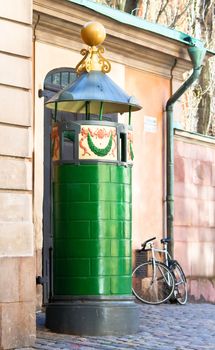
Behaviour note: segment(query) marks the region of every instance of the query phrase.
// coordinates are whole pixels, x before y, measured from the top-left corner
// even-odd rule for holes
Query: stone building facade
[[[0,89],[1,99],[0,122],[0,213],[0,333],[0,348],[11,348],[33,344],[35,337],[35,264],[34,242],[32,174],[33,164],[33,85],[32,62],[33,57],[32,48],[32,0],[10,0],[1,2],[1,14],[0,27],[2,35],[0,41]]]
[[[143,106],[142,111],[134,113],[132,120],[135,138],[134,143],[135,162],[133,169],[133,249],[139,247],[141,242],[156,234],[158,239],[165,234],[165,152],[166,148],[165,137],[165,104],[169,97],[183,82],[183,73],[192,68],[185,41],[180,36],[159,27],[153,27],[132,16],[118,12],[88,1],[83,5],[79,0],[2,0],[0,26],[2,34],[0,40],[0,88],[1,98],[0,121],[0,300],[0,350],[33,345],[35,338],[35,310],[43,304],[43,287],[36,284],[36,276],[42,276],[44,269],[43,261],[44,235],[50,235],[44,229],[44,168],[46,164],[44,154],[45,140],[49,137],[44,128],[44,98],[37,93],[44,88],[45,79],[52,70],[74,68],[81,58],[80,51],[83,45],[80,39],[80,29],[88,20],[95,20],[102,23],[106,27],[107,37],[104,44],[108,58],[113,65],[109,76],[131,95],[135,95]],[[180,121],[181,105],[179,100],[175,107],[175,120]],[[214,221],[210,231],[214,238]]]

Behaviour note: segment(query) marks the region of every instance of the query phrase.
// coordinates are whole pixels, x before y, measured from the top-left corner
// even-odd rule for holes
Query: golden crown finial
[[[97,47],[99,45],[105,40],[106,34],[105,29],[103,25],[97,22],[87,22],[83,27],[81,31],[81,36],[83,41],[89,46],[88,50],[82,48],[81,53],[84,57],[79,63],[76,67],[77,73],[81,73],[85,71],[89,72],[93,70],[96,71],[101,71],[105,73],[109,72],[111,68],[109,61],[105,59],[102,55],[105,49],[101,46]]]

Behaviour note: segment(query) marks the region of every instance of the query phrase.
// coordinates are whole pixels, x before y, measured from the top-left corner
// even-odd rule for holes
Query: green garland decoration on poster
[[[96,155],[102,157],[106,156],[110,151],[112,147],[112,133],[110,136],[107,146],[104,148],[99,148],[94,144],[90,134],[88,131],[88,134],[87,139],[90,150]]]
[[[134,158],[133,146],[132,148],[132,142],[130,142],[130,152],[132,162]]]

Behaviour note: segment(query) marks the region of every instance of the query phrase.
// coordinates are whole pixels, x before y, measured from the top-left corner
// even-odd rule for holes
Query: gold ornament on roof
[[[84,57],[78,64],[76,67],[76,72],[79,74],[86,71],[88,72],[93,71],[101,71],[107,74],[111,69],[111,63],[101,55],[104,53],[104,48],[101,46],[96,46],[101,44],[105,40],[106,34],[105,29],[103,25],[97,22],[87,22],[84,26],[81,31],[81,36],[83,41],[89,46],[88,49],[81,49],[81,53]]]

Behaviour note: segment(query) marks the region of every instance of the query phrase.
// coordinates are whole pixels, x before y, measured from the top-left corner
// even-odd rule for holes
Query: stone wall
[[[205,301],[215,303],[215,140],[211,138],[178,131],[175,136],[175,251],[176,257],[181,263],[188,278],[190,301]]]
[[[35,276],[34,243],[32,216],[32,86],[32,0],[8,0],[2,2],[0,12],[0,29],[1,33],[0,40],[0,93],[1,99],[0,120],[0,241],[0,349],[6,349],[26,346],[30,346],[35,341]]]

